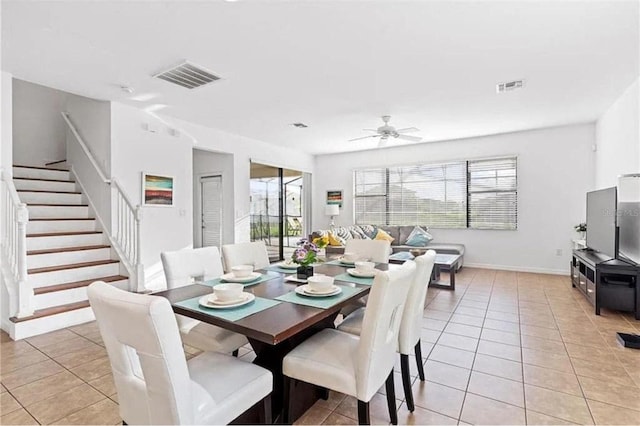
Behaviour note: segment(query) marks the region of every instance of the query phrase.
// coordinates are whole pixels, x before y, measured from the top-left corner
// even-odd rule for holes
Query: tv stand
[[[635,320],[640,320],[640,267],[617,259],[613,259],[591,250],[573,250],[571,265],[572,286],[582,292],[595,308],[595,314],[600,315],[601,308],[607,308],[616,310],[634,312]]]

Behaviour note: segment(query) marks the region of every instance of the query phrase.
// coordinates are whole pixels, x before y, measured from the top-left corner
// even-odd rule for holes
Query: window
[[[468,181],[469,227],[479,229],[517,229],[517,191],[516,158],[502,158],[498,159],[472,161],[468,161]]]
[[[357,170],[354,171],[355,217],[355,224],[400,225],[418,224],[438,228],[517,229],[517,215],[516,158],[502,158],[498,159],[465,161],[437,164],[428,164]]]

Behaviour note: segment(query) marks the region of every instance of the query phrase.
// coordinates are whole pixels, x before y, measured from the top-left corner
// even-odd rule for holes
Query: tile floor
[[[424,312],[422,351],[427,380],[420,383],[412,360],[413,387],[416,411],[409,413],[404,402],[399,370],[396,374],[396,392],[400,424],[640,424],[640,351],[622,348],[616,341],[615,331],[640,332],[640,322],[629,316],[607,311],[597,318],[583,296],[570,287],[569,277],[464,268],[458,276],[456,292],[429,289],[427,307]],[[0,372],[1,376],[0,424],[117,424],[121,422],[118,412],[117,397],[105,351],[95,322],[16,342],[2,332]],[[301,424],[356,424],[356,400],[332,392],[328,401],[319,401],[297,422]],[[371,403],[372,422],[381,424],[388,423],[386,400],[382,390]],[[254,355],[248,348],[241,348],[241,358],[251,362]],[[185,347],[188,357],[197,356],[197,351]]]

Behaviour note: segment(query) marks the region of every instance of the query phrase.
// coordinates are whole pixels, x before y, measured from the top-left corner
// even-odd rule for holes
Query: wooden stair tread
[[[119,281],[128,279],[128,277],[120,275],[115,275],[113,276],[103,277],[73,282],[65,283],[43,287],[35,288],[33,293],[36,295],[49,293],[59,291],[67,290],[75,288],[85,287],[96,281],[102,281],[107,283]]]
[[[40,170],[57,171],[65,172],[69,172],[69,170],[67,169],[52,168],[48,167],[36,166],[16,165],[14,163],[13,167],[18,168],[23,168]]]
[[[10,318],[10,322],[17,323],[35,319],[54,315],[62,313],[80,309],[85,308],[90,306],[89,301],[84,301],[50,307],[34,311],[33,315],[26,317],[19,318],[13,317]]]
[[[31,180],[36,181],[55,182],[74,183],[76,182],[72,180],[48,179],[41,178],[21,177],[13,177],[14,180]]]
[[[19,193],[23,192],[42,193],[64,194],[81,194],[81,192],[75,191],[58,191],[46,190],[26,189],[20,189],[16,191]]]
[[[26,236],[27,238],[34,237],[54,237],[61,236],[78,235],[99,234],[103,233],[100,231],[76,231],[72,232],[63,232],[47,233],[43,233],[27,234]]]
[[[95,218],[35,218],[31,219],[30,217],[29,221],[63,221],[82,220],[95,220]]]
[[[82,246],[68,247],[47,249],[27,251],[27,255],[36,255],[58,253],[69,252],[91,250],[109,248],[112,246],[108,245],[90,245],[88,246]]]
[[[27,203],[27,207],[88,207],[88,204],[58,204],[44,203],[46,204],[41,203],[37,203],[31,204],[33,203]]]
[[[109,259],[105,259],[107,260],[94,261],[71,264],[53,266],[37,268],[29,269],[27,271],[28,274],[34,274],[50,272],[88,267],[106,265],[110,264],[119,263],[119,260]]]

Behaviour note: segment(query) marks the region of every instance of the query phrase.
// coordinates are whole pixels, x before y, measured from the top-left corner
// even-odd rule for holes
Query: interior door
[[[202,220],[202,247],[211,246],[221,247],[222,241],[222,202],[223,198],[222,189],[222,176],[210,176],[201,178]]]

